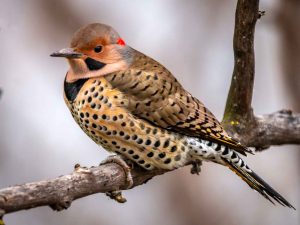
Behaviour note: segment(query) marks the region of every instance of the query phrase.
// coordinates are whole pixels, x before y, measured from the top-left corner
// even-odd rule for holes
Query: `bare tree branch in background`
[[[258,9],[259,1],[255,0],[250,1],[246,0],[239,0],[237,5],[234,38],[234,43],[235,65],[232,80],[225,111],[223,124],[230,134],[248,146],[253,146],[260,149],[273,145],[292,143],[300,143],[300,115],[293,115],[290,111],[282,110],[273,114],[262,116],[254,116],[252,110],[251,105],[254,77],[254,50],[253,46],[255,25],[257,20],[260,16]],[[120,190],[125,188],[126,175],[122,167],[117,164],[112,163],[86,169],[75,170],[72,174],[63,176],[52,180],[38,182],[14,186],[0,190],[0,208],[3,214],[45,205],[49,205],[56,209],[61,209],[69,207],[72,201],[79,198],[96,193]],[[154,176],[162,174],[168,171],[146,171],[136,166],[131,171],[133,179],[133,187],[144,183]]]
[[[300,105],[299,101],[300,97],[300,65],[299,61],[300,57],[300,32],[299,28],[300,14],[300,0],[287,0],[285,1],[281,1],[278,10],[276,21],[279,26],[281,37],[281,42],[282,46],[281,50],[282,54],[281,60],[283,63],[283,77],[288,87],[288,91],[290,92],[293,103],[296,110],[300,112]]]
[[[300,0],[287,0],[285,1],[281,1],[278,9],[276,21],[279,27],[281,36],[281,60],[283,68],[282,76],[288,88],[289,93],[292,100],[293,107],[298,111],[300,111],[300,101],[299,103],[300,95],[300,66],[299,62],[300,56],[300,32],[299,28],[300,14]],[[298,161],[300,161],[300,155],[298,151]],[[298,165],[298,169],[300,169],[299,164]],[[300,150],[299,146],[298,149]]]

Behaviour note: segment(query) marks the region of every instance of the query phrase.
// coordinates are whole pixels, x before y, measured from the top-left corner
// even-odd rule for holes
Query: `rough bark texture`
[[[294,114],[289,110],[282,110],[277,112],[270,114],[258,116],[254,116],[252,120],[251,125],[248,121],[249,127],[245,127],[246,123],[245,125],[243,122],[241,126],[237,125],[236,124],[234,128],[235,132],[230,131],[233,137],[239,140],[247,146],[251,146],[256,148],[256,150],[262,150],[268,148],[272,145],[293,144],[300,144],[300,114]]]
[[[237,121],[248,119],[251,115],[251,104],[254,80],[255,59],[254,58],[254,38],[255,26],[259,13],[258,8],[259,4],[259,0],[240,0],[237,4],[235,19],[235,25],[233,41],[234,59],[234,64],[235,62],[229,93],[227,100],[224,117],[224,122],[233,120]]]
[[[258,116],[254,116],[251,106],[254,78],[254,33],[256,21],[261,16],[258,10],[259,0],[239,0],[237,5],[234,38],[234,49],[235,63],[231,85],[225,110],[223,124],[228,132],[233,136],[248,146],[253,146],[259,149],[264,149],[271,145],[288,144],[300,144],[300,114],[293,114],[288,110],[284,110],[268,115]],[[101,192],[105,192],[126,189],[126,176],[122,167],[115,163],[111,163],[100,166],[87,169],[79,168],[72,173],[52,180],[37,182],[10,187],[0,190],[0,219],[3,214],[40,206],[49,205],[55,209],[63,209],[69,207],[73,200],[89,195]],[[144,183],[154,176],[162,174],[167,171],[146,171],[136,166],[131,172],[133,179],[133,187]]]
[[[254,147],[259,150],[266,149],[272,145],[293,144],[300,144],[300,114],[294,114],[289,110],[283,110],[268,115],[256,116],[254,114],[251,105],[253,90],[255,69],[254,44],[254,34],[256,21],[264,14],[258,10],[259,0],[240,0],[237,5],[234,36],[233,43],[235,64],[230,88],[225,109],[224,116],[222,123],[226,131],[232,136],[248,147]]]
[[[56,178],[51,180],[29,183],[6,188],[0,190],[0,209],[5,211],[1,213],[9,213],[25,209],[28,209],[36,207],[49,205],[54,209],[59,210],[68,208],[73,200],[93,194],[102,192],[103,193],[111,191],[126,189],[125,181],[126,177],[123,168],[119,165],[115,163],[109,163],[107,164],[90,168],[76,168],[73,173]],[[140,185],[146,182],[154,176],[164,173],[165,171],[156,170],[150,171],[146,171],[139,167],[135,167],[131,172],[133,180],[133,187]]]

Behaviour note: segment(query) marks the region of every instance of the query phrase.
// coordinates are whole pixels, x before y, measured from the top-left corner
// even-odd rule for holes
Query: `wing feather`
[[[107,75],[106,79],[111,83],[113,87],[122,91],[125,95],[128,104],[124,105],[135,116],[148,121],[160,127],[180,133],[185,135],[202,138],[226,145],[231,148],[244,155],[250,151],[237,141],[230,137],[213,114],[200,101],[185,90],[168,70],[156,61],[146,56],[141,53],[137,52],[136,57],[130,69],[116,76],[111,75]]]

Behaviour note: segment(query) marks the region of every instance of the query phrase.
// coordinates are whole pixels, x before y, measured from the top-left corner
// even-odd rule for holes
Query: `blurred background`
[[[201,1],[159,0],[137,1],[107,0],[1,0],[0,17],[0,87],[3,91],[0,101],[0,189],[11,185],[53,178],[71,172],[76,162],[86,166],[96,165],[109,155],[89,139],[73,120],[63,100],[62,87],[65,74],[68,68],[66,61],[48,56],[54,51],[68,46],[73,32],[83,25],[93,22],[100,22],[112,25],[129,45],[156,59],[167,67],[191,93],[205,103],[208,108],[221,120],[230,83],[233,66],[232,41],[236,1],[205,0]],[[10,225],[95,224],[117,225],[125,224],[140,225],[163,224],[167,225],[198,224],[229,224],[233,225],[268,224],[276,225],[283,224],[295,225],[300,224],[299,215],[300,205],[299,146],[286,145],[271,148],[246,159],[250,166],[296,207],[298,211],[273,205],[252,190],[231,171],[218,165],[207,163],[203,164],[200,176],[191,175],[187,167],[155,178],[145,185],[123,192],[129,201],[122,205],[111,200],[103,194],[93,195],[73,202],[68,210],[54,213],[48,206],[6,215],[4,220]],[[280,109],[285,108],[300,112],[300,0],[261,0],[260,9],[266,11],[266,15],[257,23],[255,36],[256,70],[253,105],[256,114],[270,113]]]

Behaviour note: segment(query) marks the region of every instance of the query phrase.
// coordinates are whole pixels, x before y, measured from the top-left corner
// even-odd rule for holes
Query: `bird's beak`
[[[53,57],[59,57],[74,58],[79,58],[84,54],[80,53],[77,52],[73,50],[75,49],[69,48],[65,48],[63,49],[62,49],[51,54],[50,56]]]

